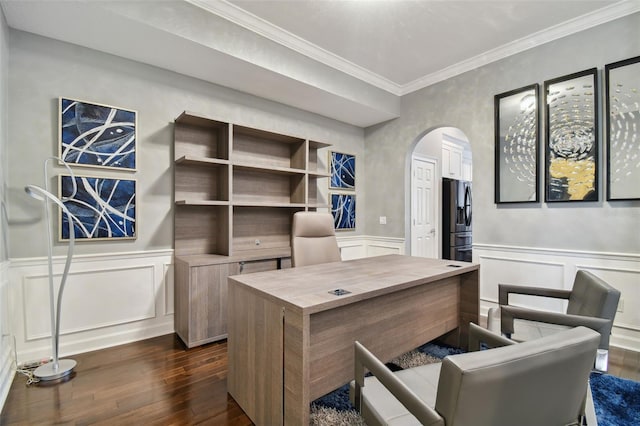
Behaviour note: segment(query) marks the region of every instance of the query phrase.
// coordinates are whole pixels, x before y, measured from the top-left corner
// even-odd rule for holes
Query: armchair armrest
[[[355,351],[355,388],[354,397],[357,411],[361,412],[361,388],[364,387],[365,368],[369,370],[399,402],[403,404],[408,411],[419,420],[421,424],[431,426],[444,426],[444,419],[432,408],[426,404],[379,360],[360,343],[354,341]]]
[[[485,344],[489,348],[494,348],[516,344],[516,342],[479,326],[474,323],[469,323],[469,351],[479,351],[481,344]]]
[[[546,323],[562,325],[571,327],[584,326],[592,329],[600,333],[601,337],[601,341],[599,347],[603,349],[608,349],[611,329],[612,325],[612,321],[608,319],[560,313],[554,312],[542,311],[506,305],[500,307],[501,315],[501,331],[504,333],[514,333],[514,319],[521,319]]]
[[[554,289],[529,286],[522,286],[503,284],[499,284],[499,305],[508,305],[508,298],[509,294],[518,294],[536,296],[557,298],[564,299],[569,299],[572,290]]]

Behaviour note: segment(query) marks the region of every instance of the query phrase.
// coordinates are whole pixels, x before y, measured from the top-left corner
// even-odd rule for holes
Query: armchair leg
[[[487,329],[496,333],[500,333],[500,323],[499,319],[500,317],[500,313],[499,308],[489,308],[487,315]]]
[[[503,333],[501,325],[501,315],[500,308],[492,307],[494,308],[489,308],[487,316],[487,329],[503,336],[511,340],[511,333]]]
[[[608,368],[608,350],[606,349],[598,349],[597,352],[595,363],[595,369],[601,372],[607,372]]]

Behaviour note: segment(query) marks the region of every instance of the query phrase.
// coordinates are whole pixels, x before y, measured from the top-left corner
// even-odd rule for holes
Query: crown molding
[[[292,50],[367,83],[398,96],[402,93],[402,86],[365,68],[343,58],[285,30],[225,0],[186,0],[187,2],[210,12]]]
[[[544,44],[579,32],[640,11],[640,0],[624,0],[604,8],[540,31],[531,35],[514,41],[443,69],[437,72],[425,76],[403,86],[399,95],[405,95],[450,78],[513,55]]]
[[[401,85],[368,70],[301,38],[225,0],[184,0],[196,6],[208,11],[290,49],[328,66],[397,96],[405,95],[477,68],[538,46],[640,11],[640,0],[623,0],[614,4],[543,30],[526,37],[514,41],[415,80],[405,85]]]

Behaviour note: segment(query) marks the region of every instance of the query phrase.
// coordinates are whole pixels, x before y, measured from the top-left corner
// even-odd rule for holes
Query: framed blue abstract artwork
[[[105,105],[69,99],[60,97],[59,102],[59,158],[71,165],[114,168],[136,170],[136,125],[137,115],[135,111],[127,110]]]
[[[84,240],[109,239],[136,239],[136,180],[79,176],[59,175],[59,186],[60,198],[71,213],[74,224],[75,238],[80,241]],[[59,235],[60,240],[69,240],[68,220],[67,215],[60,214]]]
[[[329,185],[330,189],[353,190],[355,189],[355,155],[336,152],[331,151],[329,161],[331,174]]]
[[[356,199],[354,194],[330,193],[331,205],[331,211],[334,221],[334,226],[336,230],[352,230],[356,228]]]

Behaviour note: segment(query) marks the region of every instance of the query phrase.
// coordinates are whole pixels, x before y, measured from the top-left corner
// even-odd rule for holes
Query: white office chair
[[[292,239],[291,243],[292,251],[292,266],[295,267],[340,261],[341,257],[335,234],[333,219],[331,213],[305,212],[296,212],[293,217],[292,234]]]

